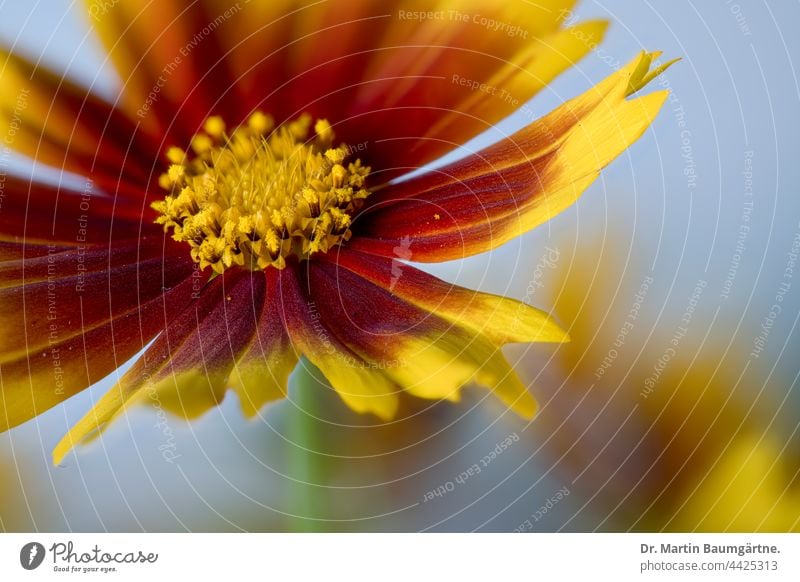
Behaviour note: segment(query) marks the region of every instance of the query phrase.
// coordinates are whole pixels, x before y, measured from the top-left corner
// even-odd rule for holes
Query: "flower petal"
[[[323,373],[326,379],[350,408],[360,413],[372,413],[384,420],[390,420],[396,413],[399,401],[398,397],[399,387],[381,373],[372,369],[360,356],[343,343],[319,321],[319,314],[316,308],[316,298],[311,296],[303,275],[296,265],[278,272],[278,282],[282,304],[281,311],[285,325],[296,348]]]
[[[332,121],[338,137],[350,144],[363,143],[365,127],[380,128],[379,139],[370,141],[359,154],[368,164],[381,169],[384,180],[434,160],[506,117],[584,55],[602,38],[606,25],[602,22],[589,22],[569,30],[561,28],[575,0],[551,0],[533,3],[521,1],[496,3],[476,1],[442,1],[435,6],[416,0],[402,0],[388,3],[348,2],[345,6],[326,2],[307,7],[296,15],[299,30],[287,47],[289,68],[283,76],[276,99],[294,107],[293,116],[303,108]]]
[[[473,90],[458,106],[458,126],[475,119],[487,124],[481,130],[485,129],[517,110],[523,104],[547,86],[562,72],[574,66],[590,49],[593,44],[601,42],[608,24],[604,21],[588,21],[573,27],[555,30],[522,46],[516,54],[493,73],[485,82],[486,90]],[[425,133],[424,137],[434,139],[445,139],[455,137],[462,143],[467,140],[462,137],[443,135],[439,131],[444,124],[456,125],[456,119],[444,119],[438,122]]]
[[[0,263],[4,284],[0,291],[0,325],[6,330],[0,342],[0,381],[2,385],[2,400],[0,404],[0,432],[25,422],[106,376],[141,349],[158,330],[160,314],[187,300],[191,296],[190,265],[183,257],[159,257],[160,246],[142,247],[135,241],[110,247],[66,250],[30,259]]]
[[[113,197],[90,191],[80,192],[29,181],[13,176],[7,176],[2,184],[2,196],[0,204],[0,241],[21,245],[29,249],[28,257],[34,245],[80,246],[141,238],[145,240],[149,235],[163,239],[162,229],[150,220],[150,208],[142,209],[142,202],[123,197]]]
[[[366,362],[369,367],[386,376],[408,393],[422,398],[458,400],[461,387],[472,381],[488,387],[513,410],[525,418],[532,418],[536,410],[536,402],[507,363],[499,348],[484,335],[451,323],[402,299],[351,271],[328,261],[311,261],[309,265],[308,284],[320,316],[319,322],[339,340]]]
[[[668,94],[664,90],[631,100],[625,98],[653,77],[647,73],[656,54],[644,54],[580,97],[566,103],[547,116],[505,140],[444,168],[379,190],[368,199],[367,208],[354,222],[351,247],[369,253],[393,257],[397,246],[407,250],[406,260],[429,262],[457,259],[492,249],[543,223],[573,204],[604,167],[640,137],[656,116]]]
[[[238,92],[238,86],[230,72],[218,31],[226,26],[236,29],[246,19],[248,7],[237,3],[205,1],[186,2],[175,0],[142,3],[136,0],[117,0],[109,6],[86,0],[86,9],[98,34],[123,82],[122,105],[128,116],[156,134],[168,136],[168,143],[178,144],[187,143],[208,116],[215,113],[237,122],[248,113]]]
[[[588,52],[590,45],[584,38],[602,39],[606,26],[605,22],[591,21],[572,28],[550,31],[540,38],[533,38],[511,55],[502,56],[492,47],[484,51],[473,46],[475,39],[466,34],[458,45],[432,51],[425,45],[396,48],[391,53],[411,53],[412,62],[426,62],[416,51],[427,51],[439,55],[438,60],[422,71],[408,72],[385,71],[379,78],[384,82],[369,81],[364,87],[374,92],[370,102],[359,96],[357,109],[350,109],[351,121],[338,124],[334,129],[352,142],[358,130],[350,130],[349,125],[381,127],[381,138],[366,147],[362,157],[374,167],[382,169],[381,177],[386,180],[434,160],[488,129],[518,109],[564,71],[573,66]],[[409,90],[401,96],[392,98],[399,79],[408,81]]]
[[[380,140],[371,141],[362,156],[365,161],[384,170],[384,179],[427,163],[488,128],[527,101],[557,75],[574,64],[602,39],[606,23],[588,22],[566,30],[574,0],[487,3],[476,0],[445,0],[434,5],[420,0],[325,2],[286,0],[231,5],[217,0],[199,0],[188,5],[174,0],[146,4],[122,0],[100,14],[96,2],[86,2],[101,37],[125,83],[126,109],[146,124],[184,143],[207,115],[217,112],[236,125],[254,108],[261,107],[283,122],[305,111],[331,121],[340,140],[353,144],[364,141],[363,127],[381,127]],[[453,79],[490,87],[492,92],[477,91]]]
[[[398,260],[358,252],[346,247],[340,247],[330,259],[326,256],[321,260],[330,260],[392,293],[407,302],[436,315],[456,325],[484,335],[497,345],[515,342],[564,342],[569,340],[568,335],[547,314],[524,303],[512,299],[471,290],[447,283]]]
[[[264,298],[264,277],[259,274],[232,272],[214,279],[201,291],[194,290],[193,297],[199,295],[195,302],[188,302],[167,322],[162,332],[128,372],[120,380],[70,431],[54,449],[54,460],[57,464],[77,444],[100,433],[112,419],[124,411],[127,406],[135,402],[147,402],[187,418],[197,417],[222,401],[230,373],[237,359],[250,342],[256,326],[255,314],[260,311]]]
[[[230,384],[238,395],[243,414],[250,419],[268,402],[286,397],[289,376],[298,362],[298,356],[285,329],[280,311],[282,303],[279,293],[277,270],[271,268],[264,272],[265,296],[260,311],[256,310],[257,324],[250,346],[243,352],[231,374]]]
[[[0,263],[0,321],[7,331],[0,339],[0,362],[15,358],[14,354],[41,351],[54,344],[53,337],[63,340],[83,333],[159,296],[164,288],[171,288],[179,283],[191,273],[190,261],[181,255],[162,257],[160,247],[153,245],[141,245],[138,240],[110,247],[100,246],[64,250],[38,257]]]
[[[32,243],[28,245],[15,242],[7,242],[0,240],[0,261],[19,261],[26,257],[30,258],[34,258],[42,256],[52,252],[59,252],[69,250],[70,246],[63,246],[38,244]]]
[[[107,191],[140,197],[158,175],[152,168],[154,151],[158,151],[157,142],[145,134],[120,111],[62,77],[22,58],[0,50],[0,84],[4,88],[0,95],[0,132],[7,137],[7,144],[24,155],[51,166],[91,177],[94,182]]]

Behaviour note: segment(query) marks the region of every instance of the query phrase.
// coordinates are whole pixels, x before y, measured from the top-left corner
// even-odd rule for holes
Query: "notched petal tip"
[[[681,60],[680,56],[671,60],[661,64],[657,64],[657,60],[661,55],[663,51],[656,51],[650,52],[642,51],[636,64],[630,76],[627,89],[625,96],[629,96],[635,93],[644,87],[675,63]],[[651,70],[651,65],[656,64],[655,68]]]

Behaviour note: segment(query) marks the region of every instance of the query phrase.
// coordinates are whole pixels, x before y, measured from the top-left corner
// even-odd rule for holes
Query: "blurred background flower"
[[[627,264],[618,259],[627,252],[625,245],[615,235],[575,249],[559,266],[555,288],[555,311],[570,331],[573,342],[555,351],[546,363],[541,357],[526,364],[532,375],[543,368],[549,372],[536,383],[550,395],[534,428],[552,462],[551,469],[571,485],[582,502],[580,512],[561,526],[567,529],[703,531],[790,531],[800,527],[798,507],[800,500],[800,442],[796,437],[797,417],[791,402],[791,378],[764,365],[752,342],[752,328],[737,334],[730,322],[714,321],[712,282],[703,278],[674,292],[677,299],[683,297],[683,310],[658,312],[652,308],[660,288],[659,277],[638,260]]]

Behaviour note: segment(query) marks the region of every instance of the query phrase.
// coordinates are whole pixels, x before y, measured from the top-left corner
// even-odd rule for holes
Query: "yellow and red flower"
[[[486,386],[521,416],[532,417],[537,404],[504,359],[499,347],[510,342],[561,342],[567,336],[545,313],[513,300],[452,286],[400,261],[441,262],[488,251],[544,222],[571,205],[606,166],[645,131],[665,101],[664,90],[628,100],[667,65],[650,69],[656,54],[646,52],[596,86],[508,138],[452,164],[401,181],[395,179],[434,160],[507,116],[590,50],[605,31],[602,21],[563,27],[571,1],[502,3],[442,2],[433,13],[421,2],[275,2],[232,4],[217,1],[140,3],[122,0],[100,10],[89,2],[89,14],[124,84],[114,105],[18,56],[7,55],[2,70],[1,121],[15,148],[36,160],[86,177],[86,189],[71,189],[7,176],[0,209],[0,319],[6,332],[0,339],[1,430],[23,423],[106,376],[146,347],[134,365],[56,447],[56,461],[134,402],[156,392],[164,407],[191,419],[219,403],[229,387],[237,393],[247,416],[286,393],[287,378],[302,355],[317,366],[351,409],[389,419],[396,413],[400,391],[424,398],[458,400],[461,386],[473,381]]]

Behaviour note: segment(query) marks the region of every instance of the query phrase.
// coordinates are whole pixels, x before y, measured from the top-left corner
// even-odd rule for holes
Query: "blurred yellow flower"
[[[545,395],[542,411],[534,425],[557,472],[587,499],[583,508],[596,517],[599,529],[661,531],[797,531],[800,512],[800,490],[797,481],[800,459],[782,446],[788,441],[777,423],[768,427],[770,393],[760,394],[754,403],[747,379],[769,376],[754,365],[742,368],[749,348],[720,333],[708,334],[699,316],[708,284],[703,279],[687,286],[676,317],[658,315],[663,305],[655,275],[616,260],[627,253],[618,240],[583,245],[574,257],[563,257],[557,275],[555,312],[567,328],[573,342],[556,347],[547,374],[539,373],[541,362],[532,363],[529,375],[540,374],[538,390]]]
[[[768,436],[751,433],[737,437],[698,483],[668,523],[667,528],[674,531],[749,532],[800,532],[800,489],[797,482],[797,459],[789,460],[779,443]]]

